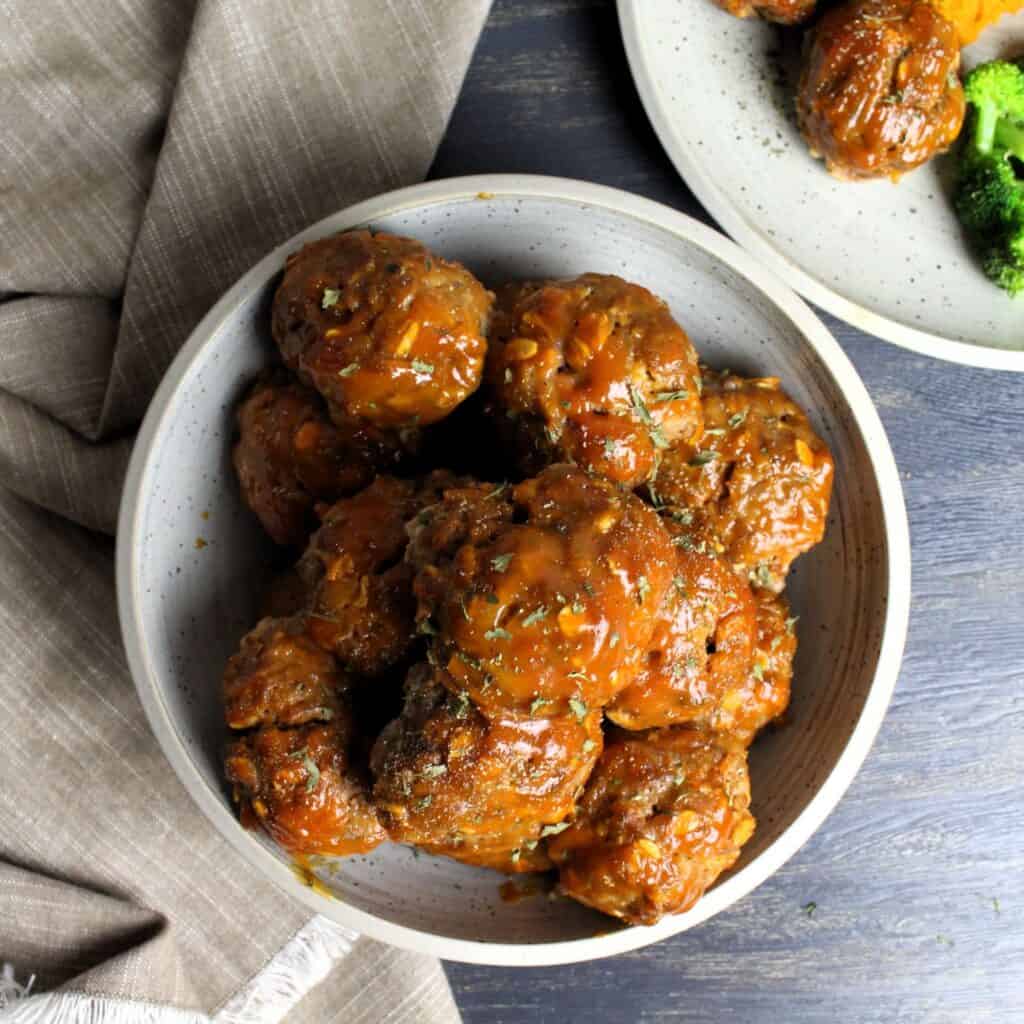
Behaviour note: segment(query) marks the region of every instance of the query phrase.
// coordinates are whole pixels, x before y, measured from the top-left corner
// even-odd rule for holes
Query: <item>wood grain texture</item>
[[[826,321],[858,368],[880,410],[903,475],[914,545],[913,617],[905,662],[892,706],[875,747],[849,793],[811,842],[775,876],[739,904],[689,933],[614,960],[551,969],[515,970],[447,965],[466,1024],[694,1021],[781,1024],[823,1021],[857,1024],[982,1024],[1024,1021],[1024,399],[1024,376],[974,370],[930,360],[882,343],[825,315]],[[517,171],[577,177],[629,189],[709,221],[660,149],[631,83],[612,2],[497,0],[431,176]]]

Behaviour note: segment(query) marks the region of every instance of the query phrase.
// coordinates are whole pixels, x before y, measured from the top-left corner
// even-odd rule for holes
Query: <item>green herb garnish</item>
[[[574,697],[569,699],[568,703],[571,710],[579,722],[583,722],[588,714],[588,707],[586,703],[578,698]]]
[[[570,827],[571,822],[563,822],[558,824],[546,825],[542,828],[540,835],[542,838],[544,837],[556,835],[564,831]]]
[[[506,553],[492,558],[490,563],[492,568],[497,572],[503,573],[507,570],[509,565],[513,558],[513,553]]]
[[[322,299],[322,309],[326,310],[336,305],[340,299],[341,295],[340,290],[328,288],[325,288]]]
[[[484,634],[486,640],[507,640],[512,639],[512,634],[508,631],[500,627],[496,627],[487,631]]]
[[[319,783],[321,774],[316,762],[306,752],[303,757],[303,766],[307,774],[307,779],[305,787],[306,794],[312,793],[316,788]]]
[[[548,612],[546,606],[542,605],[525,617],[522,624],[525,628],[541,621],[547,616]]]
[[[352,362],[338,371],[337,376],[341,378],[346,378],[354,374],[359,368],[359,362]]]
[[[647,428],[652,444],[657,448],[663,449],[669,447],[669,443],[647,407],[636,385],[630,384],[628,388],[633,406],[638,416]]]
[[[432,374],[435,370],[433,363],[418,359],[413,359],[411,362],[411,367],[415,373]]]

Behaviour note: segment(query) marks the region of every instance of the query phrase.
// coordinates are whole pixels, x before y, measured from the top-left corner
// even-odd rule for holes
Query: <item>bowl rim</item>
[[[650,63],[645,59],[640,27],[641,0],[617,0],[617,12],[627,60],[644,109],[665,152],[681,177],[708,211],[729,235],[779,277],[802,295],[836,317],[855,327],[895,345],[922,355],[957,364],[992,370],[1024,372],[1024,349],[1003,348],[995,345],[955,339],[910,326],[857,303],[815,279],[788,256],[784,248],[774,245],[734,204],[716,181],[713,171],[702,162],[696,148],[677,131],[664,102]]]
[[[609,187],[562,178],[512,174],[494,174],[445,179],[403,188],[354,204],[315,223],[275,248],[231,286],[197,325],[166,372],[148,408],[134,445],[121,500],[116,541],[116,566],[118,610],[128,664],[149,723],[166,757],[194,801],[234,849],[269,879],[312,910],[374,939],[405,949],[462,962],[500,966],[549,966],[590,960],[634,950],[693,927],[745,896],[783,865],[810,838],[842,797],[869,751],[886,712],[898,676],[909,620],[910,594],[910,537],[900,478],[882,422],[852,363],[813,311],[781,281],[723,235],[665,205]],[[862,435],[880,493],[885,531],[889,590],[878,661],[865,704],[843,752],[814,797],[782,834],[744,868],[726,878],[686,913],[668,917],[652,927],[634,926],[587,938],[538,943],[499,943],[448,937],[394,923],[311,890],[241,825],[200,771],[174,725],[144,641],[139,602],[140,517],[150,472],[153,446],[192,363],[242,300],[279,270],[285,255],[307,240],[411,208],[459,201],[499,197],[560,200],[592,206],[660,227],[701,248],[749,281],[796,326],[835,380]]]

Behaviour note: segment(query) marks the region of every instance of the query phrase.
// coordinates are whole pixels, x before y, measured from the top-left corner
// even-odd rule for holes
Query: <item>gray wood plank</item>
[[[569,967],[518,971],[450,964],[447,969],[467,1024],[633,1021],[846,1022],[853,1024],[1003,1024],[1024,1021],[1024,429],[1024,377],[957,367],[898,350],[826,316],[826,321],[857,366],[882,414],[904,479],[914,547],[914,601],[906,659],[892,707],[869,759],[845,799],[811,842],[779,873],[738,905],[691,932],[628,956]],[[710,222],[664,156],[638,102],[622,50],[613,4],[583,0],[497,0],[433,171],[435,177],[490,171],[521,171],[584,178],[645,194]],[[812,900],[818,906],[811,917],[801,909]]]

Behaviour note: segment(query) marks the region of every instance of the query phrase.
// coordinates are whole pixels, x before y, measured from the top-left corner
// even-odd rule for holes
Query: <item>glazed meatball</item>
[[[757,639],[753,665],[744,685],[729,695],[725,709],[728,717],[723,716],[724,726],[741,739],[748,742],[759,729],[783,716],[789,704],[794,660],[797,648],[796,617],[791,616],[785,597],[761,590],[756,592],[757,612]]]
[[[793,559],[819,542],[824,535],[833,478],[833,460],[825,444],[814,431],[802,410],[780,389],[777,377],[752,379],[703,370],[704,435],[698,447],[676,449],[667,454],[657,481],[659,500],[693,514],[693,536],[713,535],[733,568],[747,576],[754,585],[780,592]]]
[[[243,820],[258,823],[281,847],[295,854],[349,855],[370,850],[387,838],[369,799],[367,781],[352,762],[349,750],[353,737],[352,721],[345,709],[339,705],[330,721],[285,729],[266,726],[254,734],[242,736],[229,744],[226,759],[226,774],[243,806]]]
[[[299,618],[281,620],[268,618],[262,620],[242,641],[239,652],[230,659],[225,672],[223,688],[226,720],[231,729],[246,729],[260,725],[296,726],[313,721],[329,721],[334,715],[338,695],[348,691],[350,682],[332,655],[321,648],[305,635],[303,621]]]
[[[261,618],[289,618],[307,610],[312,590],[311,582],[304,579],[294,565],[274,575],[263,592],[259,604]]]
[[[715,0],[719,7],[736,17],[745,18],[755,15],[769,21],[784,25],[796,25],[808,20],[814,12],[817,0]]]
[[[274,299],[272,331],[286,363],[326,397],[336,423],[365,422],[381,427],[409,429],[441,419],[479,387],[486,351],[486,334],[492,296],[462,265],[435,257],[416,240],[362,230],[347,232],[308,244],[288,258],[283,280]]]
[[[627,685],[654,628],[654,615],[672,578],[675,553],[665,525],[642,501],[608,481],[565,465],[547,468],[543,473],[485,501],[506,503],[506,511],[490,510],[491,527],[459,544],[457,527],[434,559],[412,525],[411,556],[418,560],[415,590],[419,603],[417,617],[435,637],[432,655],[444,669],[447,683],[489,712],[511,710],[543,717],[602,706]],[[429,531],[444,535],[449,514],[457,523],[474,522],[460,505],[425,510]]]
[[[895,179],[949,148],[959,134],[965,111],[965,98],[958,74],[960,55],[956,30],[927,0],[853,0],[826,13],[810,33],[796,106],[801,130],[813,154],[824,158],[828,170],[836,177],[852,180],[886,176]]]
[[[688,910],[722,872],[735,862],[742,846],[752,835],[755,823],[748,810],[750,795],[745,749],[727,737],[716,737],[697,730],[674,728],[641,733],[611,732],[570,827],[548,841],[548,854],[560,870],[560,889],[574,899],[633,924],[652,925],[663,916]]]
[[[757,627],[756,607],[750,588],[711,550],[679,547],[675,575],[659,613],[655,631],[636,678],[607,709],[608,719],[627,729],[645,729],[689,722],[712,729],[731,730],[735,716],[731,710],[736,692],[744,686],[752,671]],[[689,536],[680,529],[680,538]]]
[[[338,502],[325,513],[322,525],[312,539],[296,570],[312,592],[307,630],[314,642],[335,654],[344,666],[363,676],[380,676],[404,660],[413,645],[415,602],[412,589],[413,570],[403,560],[407,541],[406,524],[423,506],[439,499],[445,484],[454,480],[448,473],[431,474],[422,483],[381,476],[361,493]]]
[[[375,802],[393,838],[476,865],[514,871],[539,870],[549,867],[539,841],[555,831],[572,809],[602,747],[600,711],[547,718],[511,715],[485,716],[465,698],[455,696],[428,664],[412,668],[406,686],[406,702],[402,715],[384,729],[371,754]]]
[[[399,446],[379,430],[351,425],[342,428],[330,422],[323,401],[316,392],[296,382],[285,371],[273,371],[258,378],[238,408],[239,439],[234,448],[233,459],[244,500],[255,513],[269,536],[280,545],[298,545],[306,540],[315,525],[314,506],[317,501],[332,501],[359,490],[371,481],[376,471],[395,465],[399,457]]]
[[[515,286],[502,293],[492,333],[487,373],[496,413],[509,436],[521,469],[532,474],[551,463],[569,461],[631,488],[654,474],[660,452],[675,443],[691,441],[700,434],[701,412],[694,379],[699,374],[693,346],[664,303],[646,289],[610,275],[585,274],[573,280]]]

